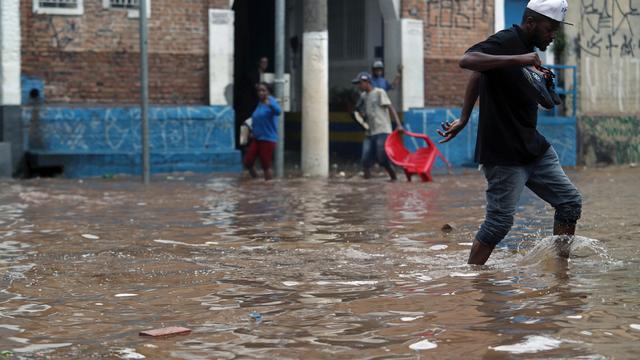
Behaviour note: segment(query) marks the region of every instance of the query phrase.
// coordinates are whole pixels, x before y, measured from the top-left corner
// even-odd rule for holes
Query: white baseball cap
[[[530,0],[527,5],[527,8],[547,17],[551,19],[565,24],[574,25],[566,22],[564,20],[568,10],[568,4],[567,0]]]

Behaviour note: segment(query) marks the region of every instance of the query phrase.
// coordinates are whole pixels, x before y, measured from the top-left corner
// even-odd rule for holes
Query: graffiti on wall
[[[136,108],[90,108],[44,107],[39,110],[37,122],[33,120],[32,109],[26,107],[23,111],[23,118],[29,131],[30,138],[26,141],[28,149],[41,152],[106,153],[116,153],[139,152],[141,147],[140,120],[140,110]],[[234,116],[233,109],[228,107],[191,106],[193,107],[152,107],[149,112],[150,132],[150,146],[153,151],[160,152],[226,150],[234,148]]]
[[[580,9],[581,20],[580,31],[580,47],[583,53],[593,57],[627,57],[636,58],[640,57],[640,0],[581,0]]]
[[[471,29],[475,28],[478,21],[486,23],[489,19],[489,13],[487,0],[426,0],[427,19],[426,23],[428,27],[467,29]]]

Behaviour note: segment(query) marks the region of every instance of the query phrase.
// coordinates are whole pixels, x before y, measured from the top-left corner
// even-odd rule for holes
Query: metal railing
[[[571,116],[575,118],[577,110],[577,91],[578,87],[577,78],[577,65],[543,65],[543,66],[552,70],[556,76],[554,80],[557,94],[562,97],[564,96],[564,103],[566,107],[567,96],[571,96]],[[558,116],[558,107],[556,106],[550,111],[554,116]],[[564,86],[560,88],[558,81],[560,78],[564,79]],[[571,71],[571,77],[567,76],[566,71]],[[569,79],[572,82],[569,84]]]

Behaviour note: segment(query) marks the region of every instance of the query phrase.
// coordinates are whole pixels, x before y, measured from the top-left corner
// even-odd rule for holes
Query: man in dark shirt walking
[[[574,235],[576,222],[580,218],[582,202],[581,195],[566,175],[561,167],[555,150],[537,130],[537,101],[528,95],[528,83],[522,72],[522,66],[540,66],[541,62],[533,47],[544,51],[553,40],[566,14],[568,5],[566,0],[531,0],[527,5],[521,24],[499,32],[468,49],[460,62],[461,67],[473,71],[465,92],[464,102],[460,119],[442,125],[444,131],[439,131],[443,143],[451,140],[466,126],[476,100],[480,97],[480,110],[475,159],[480,164],[488,184],[486,193],[487,203],[485,220],[475,238],[468,261],[469,264],[484,264],[497,244],[503,239],[512,227],[517,203],[525,186],[555,208],[553,235]],[[568,258],[568,243],[558,251],[560,256]]]

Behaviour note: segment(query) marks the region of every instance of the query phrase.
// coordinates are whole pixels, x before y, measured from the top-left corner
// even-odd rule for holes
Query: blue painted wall
[[[514,24],[520,25],[524,11],[529,0],[505,0],[504,6],[505,18],[505,28],[510,28]]]
[[[65,176],[70,177],[98,176],[119,173],[140,174],[141,139],[140,110],[136,107],[82,107],[78,108],[46,106],[38,108],[24,107],[22,115],[25,131],[25,149],[36,166],[63,166]],[[182,107],[151,107],[149,113],[151,171],[155,173],[181,171],[209,172],[216,171],[241,171],[240,153],[235,149],[234,112],[230,106],[187,106]]]
[[[554,147],[558,153],[562,166],[575,166],[577,150],[576,135],[576,119],[569,117],[552,117],[538,116],[538,129]],[[478,122],[478,111],[475,109],[467,126],[450,142],[437,145],[439,149],[453,166],[477,166],[474,162],[474,155]],[[425,133],[435,141],[439,140],[439,136],[436,131],[442,122],[455,120],[460,116],[461,108],[430,108],[428,109],[412,109],[404,113],[404,121],[406,129],[413,132]],[[419,146],[425,146],[407,137],[405,144],[409,150],[414,150]],[[439,159],[435,167],[445,167]]]

